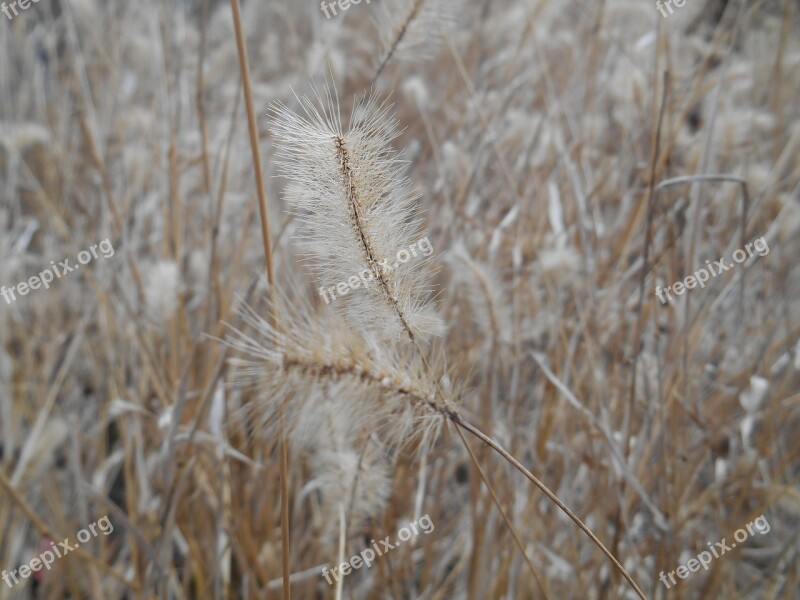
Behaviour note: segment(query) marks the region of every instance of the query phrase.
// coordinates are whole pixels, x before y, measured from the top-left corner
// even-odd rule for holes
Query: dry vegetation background
[[[800,505],[800,269],[800,4],[793,0],[690,1],[665,20],[650,0],[484,0],[451,5],[452,23],[420,23],[423,43],[409,56],[394,56],[373,85],[381,97],[391,95],[403,133],[393,144],[404,151],[435,256],[430,266],[443,333],[424,352],[448,374],[439,383],[458,393],[461,413],[500,443],[549,486],[601,539],[650,598],[798,598]],[[12,588],[0,582],[0,598],[278,598],[283,597],[278,432],[249,421],[244,407],[270,403],[273,389],[239,387],[223,322],[250,332],[235,310],[244,297],[266,319],[264,257],[231,5],[216,1],[43,0],[10,21],[0,18],[0,284],[8,287],[108,237],[116,253],[0,308],[0,569],[13,570],[32,559],[48,539],[64,539],[107,513],[115,529],[54,564],[53,570]],[[305,390],[292,378],[296,394],[322,394],[328,408],[305,415],[289,442],[290,589],[294,598],[419,599],[636,598],[634,592],[595,545],[534,486],[482,443],[470,444],[529,557],[528,566],[452,424],[427,448],[385,446],[377,435],[350,436],[361,398],[334,383]],[[368,89],[391,31],[370,22],[387,2],[362,3],[327,21],[315,0],[248,0],[242,6],[270,219],[276,287],[325,321],[338,307],[325,305],[297,250],[298,220],[287,212],[267,112],[269,102],[293,100],[327,72],[348,116],[354,95]],[[319,575],[339,559],[339,506],[347,507],[347,557],[427,512],[436,527],[345,578],[339,593]],[[762,235],[771,249],[665,305],[653,293]],[[668,591],[657,577],[763,514],[771,526]],[[703,182],[693,177],[710,173],[744,180]],[[653,190],[658,183],[683,175],[688,181]]]

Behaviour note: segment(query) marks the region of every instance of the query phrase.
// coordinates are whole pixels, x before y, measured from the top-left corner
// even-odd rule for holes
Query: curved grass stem
[[[465,430],[488,445],[533,483],[537,487],[571,519],[604,553],[628,582],[642,600],[647,600],[645,595],[632,578],[614,556],[589,528],[543,483],[497,442],[473,425],[463,420],[457,412],[448,412],[449,419],[460,428]]]

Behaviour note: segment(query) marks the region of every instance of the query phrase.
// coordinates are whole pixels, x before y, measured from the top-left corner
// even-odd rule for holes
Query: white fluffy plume
[[[314,97],[299,96],[300,112],[296,113],[281,104],[271,106],[273,136],[278,147],[277,158],[279,173],[290,181],[284,195],[303,226],[301,243],[319,284],[328,289],[364,274],[364,284],[348,291],[334,302],[352,326],[370,329],[383,338],[416,340],[438,330],[439,322],[428,303],[430,291],[424,255],[407,262],[398,262],[398,253],[418,242],[421,236],[417,196],[404,174],[406,164],[390,144],[400,133],[390,105],[374,96],[357,98],[347,129],[343,128],[338,101],[328,86],[314,88]]]
[[[262,400],[249,406],[258,430],[269,435],[274,434],[279,409],[283,405],[289,430],[298,446],[306,446],[327,424],[317,421],[317,430],[307,427],[309,414],[323,415],[330,410],[323,408],[333,402],[337,411],[348,416],[346,438],[359,439],[372,432],[384,443],[394,447],[417,441],[432,441],[446,413],[456,408],[453,401],[438,394],[432,376],[410,344],[382,344],[375,336],[357,334],[334,313],[319,315],[299,297],[290,303],[285,298],[278,301],[280,307],[276,312],[280,325],[274,326],[246,304],[238,311],[248,329],[233,330],[227,339],[229,345],[245,356],[231,360],[238,370],[234,379],[241,385],[257,387]]]

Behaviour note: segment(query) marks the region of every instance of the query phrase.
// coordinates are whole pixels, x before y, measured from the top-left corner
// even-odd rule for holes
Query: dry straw
[[[797,2],[698,2],[673,23],[639,2],[465,2],[456,9],[467,18],[431,63],[399,63],[421,25],[410,2],[376,2],[328,23],[312,3],[243,2],[241,19],[228,2],[80,2],[40,3],[35,14],[0,29],[5,55],[0,76],[0,284],[17,281],[30,269],[109,236],[120,256],[113,269],[92,269],[22,304],[0,303],[0,567],[27,563],[42,539],[76,531],[106,512],[116,524],[113,537],[71,555],[48,575],[4,594],[85,598],[164,597],[333,598],[319,567],[362,545],[359,536],[391,534],[400,520],[430,511],[438,530],[343,583],[344,598],[622,598],[633,590],[542,494],[454,420],[471,421],[536,471],[597,534],[652,598],[665,595],[657,574],[684,561],[680,556],[764,513],[773,531],[667,593],[691,597],[790,597],[800,581],[792,516],[796,513],[800,368],[798,272],[800,107],[790,92],[800,86]],[[374,87],[397,90],[398,117],[413,179],[433,247],[454,260],[434,280],[448,334],[413,344],[384,294],[358,298],[352,291],[328,307],[316,294],[318,272],[292,287],[286,273],[301,272],[286,240],[307,218],[286,217],[271,181],[272,138],[259,121],[269,104],[330,59],[342,101],[343,133],[349,132],[351,92],[366,88],[391,47],[397,47]],[[201,331],[218,337],[236,304],[233,293],[264,270],[264,251],[275,256],[276,322],[260,304],[252,325],[238,323],[264,357],[242,355],[263,393],[229,389],[228,348],[203,341]],[[724,256],[756,235],[767,235],[771,254],[670,305],[661,305],[651,288],[683,277],[709,256]],[[442,424],[447,430],[416,464],[408,452],[386,452],[395,435],[403,444],[432,438]],[[385,7],[397,14],[380,39],[367,36],[363,22]],[[270,437],[253,440],[239,409],[245,403],[257,408]],[[663,68],[671,73],[660,141],[655,140]],[[170,299],[163,324],[153,328],[147,299]],[[370,303],[383,322],[346,314],[352,302]],[[270,205],[271,245],[257,214]],[[456,430],[468,440],[480,468],[471,466]],[[286,408],[288,445],[280,434],[280,404]]]

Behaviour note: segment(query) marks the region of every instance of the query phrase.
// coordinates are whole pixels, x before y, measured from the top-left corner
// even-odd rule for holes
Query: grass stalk
[[[266,193],[265,193],[257,125],[255,115],[248,61],[238,0],[231,0],[231,4],[241,76],[248,122],[248,129],[253,159],[260,216],[261,230],[270,294],[274,291],[274,277]],[[280,466],[282,550],[283,560],[283,600],[291,600],[290,580],[291,567],[289,554],[290,546],[288,491],[288,451],[285,433],[285,417],[281,411],[280,446]],[[275,323],[275,315],[273,311],[272,318]]]

